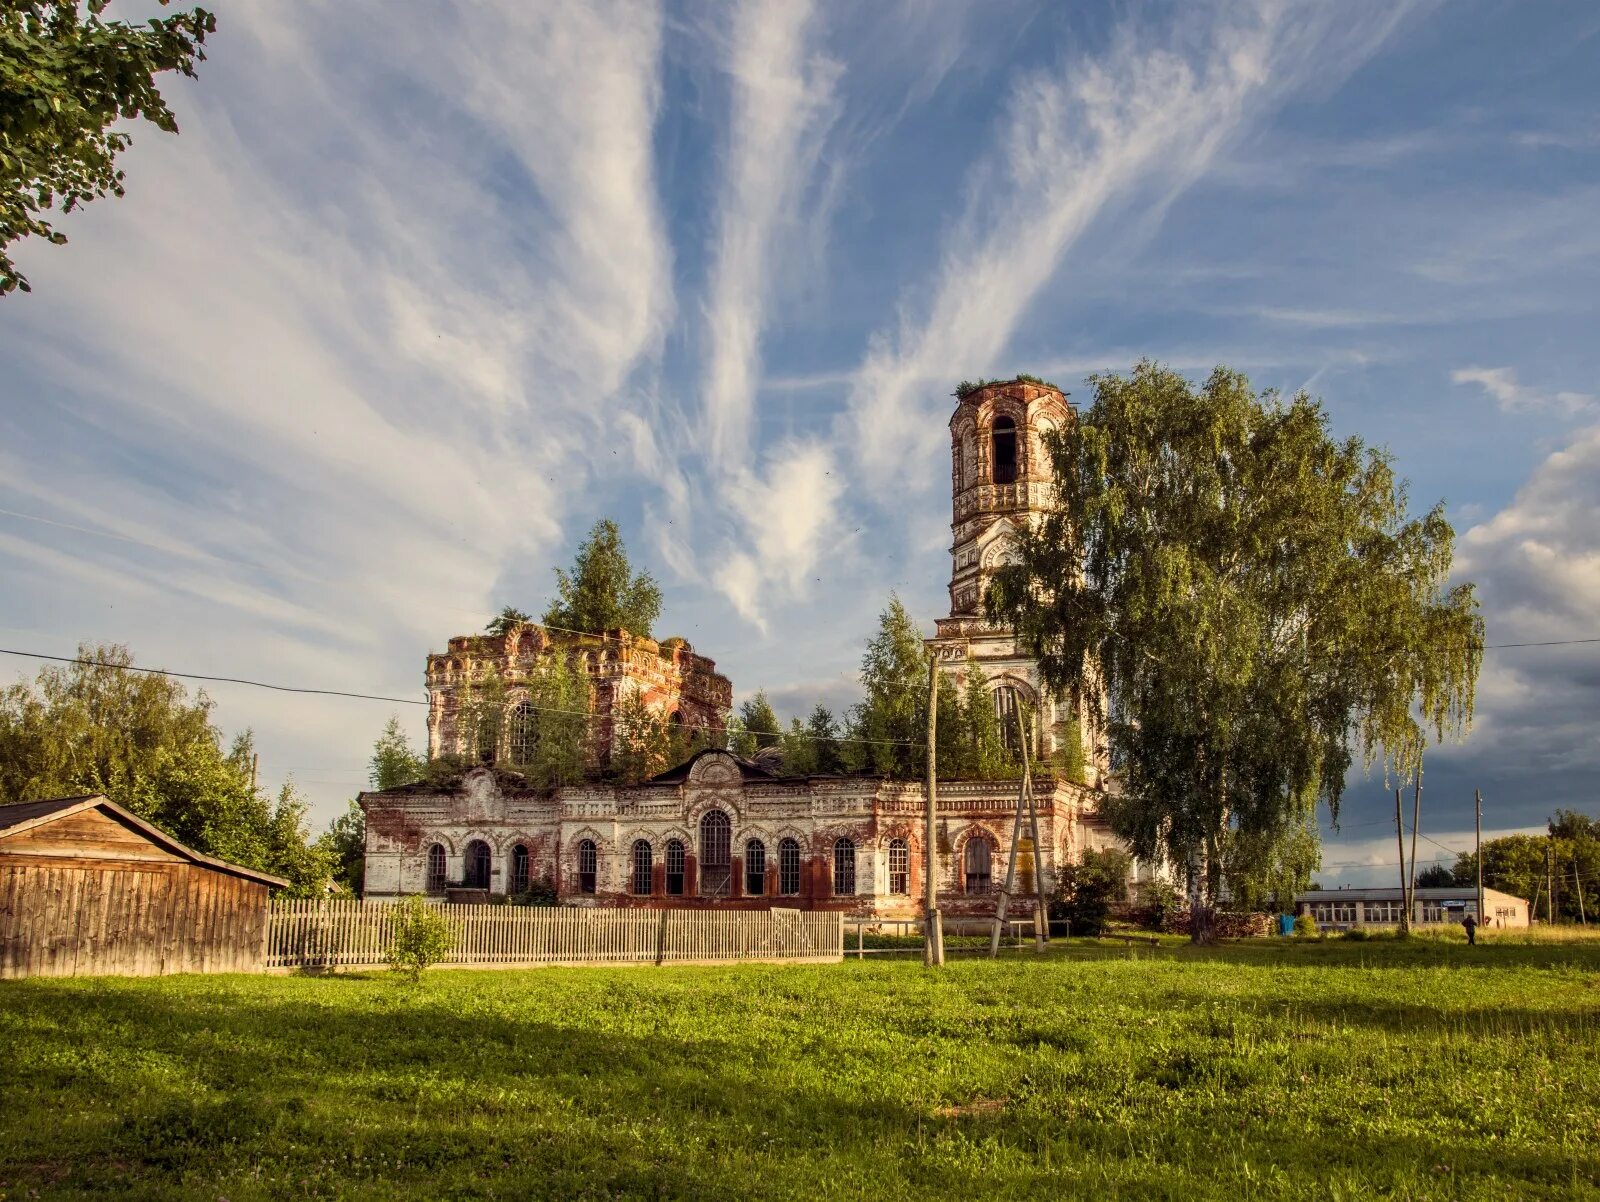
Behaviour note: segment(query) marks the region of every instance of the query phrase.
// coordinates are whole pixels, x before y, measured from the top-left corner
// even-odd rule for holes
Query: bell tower
[[[1062,390],[1041,381],[1020,378],[1009,381],[986,383],[962,393],[950,422],[952,457],[952,570],[949,586],[950,616],[936,621],[937,634],[927,642],[930,651],[961,688],[969,671],[979,671],[995,703],[1004,739],[1014,741],[1014,708],[1022,701],[1035,716],[1035,745],[1041,758],[1051,757],[1075,734],[1084,752],[1086,783],[1094,784],[1098,774],[1086,737],[1069,707],[1045,693],[1036,661],[1021,648],[1011,630],[991,624],[984,617],[984,591],[997,568],[1013,560],[1020,534],[1034,526],[1050,503],[1052,474],[1045,438],[1076,420]]]

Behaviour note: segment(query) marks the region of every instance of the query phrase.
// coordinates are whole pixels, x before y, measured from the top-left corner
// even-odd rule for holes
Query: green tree
[[[32,683],[19,682],[0,692],[0,803],[102,793],[197,851],[255,869],[289,877],[295,891],[308,894],[323,885],[331,869],[308,842],[303,823],[305,807],[287,786],[272,804],[255,789],[255,749],[248,730],[237,736],[225,752],[220,731],[211,723],[212,703],[202,691],[191,701],[183,685],[161,673],[136,671],[132,654],[123,646],[82,644],[75,664],[42,668]]]
[[[927,661],[922,635],[897,595],[891,594],[888,608],[881,614],[879,631],[867,644],[859,677],[867,696],[852,709],[849,735],[856,741],[848,746],[857,770],[904,779],[915,779],[926,771]]]
[[[662,598],[658,584],[646,573],[633,574],[617,525],[608,518],[597,522],[579,548],[570,573],[556,569],[558,595],[541,619],[546,625],[572,631],[596,634],[619,628],[648,639],[660,613]]]
[[[1244,912],[1292,913],[1296,895],[1308,890],[1312,875],[1321,868],[1321,841],[1313,818],[1299,823],[1268,831],[1230,830],[1223,841],[1223,875],[1233,910]]]
[[[796,717],[791,720],[789,728],[782,737],[781,744],[785,774],[797,776],[813,775],[817,772],[818,748],[808,735],[805,725]]]
[[[498,636],[504,635],[532,621],[531,615],[507,605],[485,626],[485,633]]]
[[[364,892],[364,870],[365,814],[358,802],[352,799],[348,804],[346,812],[333,820],[319,842],[330,863],[332,878],[335,884],[352,895],[361,896]]]
[[[1000,570],[986,600],[990,618],[1010,625],[1038,658],[1048,686],[1089,712],[1107,735],[1126,792],[1113,817],[1117,831],[1142,858],[1163,855],[1189,867],[1196,938],[1206,937],[1208,905],[1220,894],[1227,831],[1270,838],[1308,821],[1320,799],[1336,818],[1347,769],[1357,754],[1406,776],[1429,740],[1461,732],[1470,724],[1483,629],[1471,584],[1448,588],[1454,534],[1440,506],[1414,519],[1388,455],[1357,440],[1334,441],[1323,408],[1302,394],[1285,403],[1272,393],[1258,396],[1241,374],[1219,367],[1199,389],[1177,374],[1144,361],[1128,376],[1094,376],[1095,402],[1082,418],[1051,439],[1056,504],[1021,542],[1019,562]]]
[[[987,688],[985,677],[976,664],[969,658],[966,667],[960,714],[961,743],[954,761],[955,774],[970,779],[1004,779],[1020,775],[1020,758],[1008,750],[1002,739],[993,699]]]
[[[200,8],[136,24],[100,18],[110,0],[7,0],[0,4],[0,295],[31,288],[5,249],[30,234],[56,244],[67,241],[46,216],[57,208],[64,214],[98,197],[124,194],[123,176],[115,157],[131,143],[130,134],[114,127],[120,120],[143,119],[164,132],[177,133],[176,119],[156,86],[155,76],[172,70],[193,78],[206,37],[215,31],[215,16]]]
[[[805,736],[812,756],[811,771],[817,774],[829,775],[840,774],[846,771],[845,757],[839,739],[839,726],[831,711],[819,702],[814,707],[805,725]]]
[[[506,762],[542,788],[573,783],[583,778],[589,766],[594,735],[589,678],[577,659],[557,652],[543,657],[522,683],[523,696],[509,706],[503,740]]]
[[[782,728],[764,690],[760,690],[752,697],[746,700],[740,707],[740,720],[743,731],[753,736],[756,750],[777,745],[781,742]]]
[[[1418,888],[1431,888],[1450,887],[1456,884],[1454,875],[1451,869],[1441,864],[1433,864],[1420,870],[1417,877],[1416,884]]]
[[[629,696],[618,706],[614,716],[613,742],[610,761],[610,774],[622,784],[639,783],[681,762],[683,732],[647,706],[639,696]]]
[[[1535,902],[1534,911],[1541,917],[1546,914],[1552,885],[1555,899],[1549,909],[1558,921],[1594,920],[1600,888],[1600,822],[1576,811],[1560,810],[1548,822],[1549,835],[1511,835],[1485,841],[1482,846],[1484,886]],[[1469,851],[1458,856],[1453,873],[1454,884],[1470,890],[1477,882],[1477,857]]]
[[[382,792],[401,787],[420,779],[424,758],[414,752],[403,730],[398,715],[393,715],[375,743],[372,757],[369,762],[369,781],[374,790]]]

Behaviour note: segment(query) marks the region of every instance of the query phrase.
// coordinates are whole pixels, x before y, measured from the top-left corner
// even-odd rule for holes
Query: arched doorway
[[[463,883],[464,887],[474,889],[488,889],[491,869],[491,852],[487,843],[481,840],[473,840],[467,846],[464,859],[464,868]]]

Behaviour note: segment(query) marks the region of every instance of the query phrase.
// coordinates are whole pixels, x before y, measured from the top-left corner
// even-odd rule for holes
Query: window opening
[[[795,896],[801,892],[801,869],[800,850],[798,842],[792,838],[783,838],[779,845],[779,894],[785,896]]]
[[[531,763],[534,758],[537,739],[537,712],[528,701],[519,701],[512,709],[508,718],[508,729],[507,752],[512,764],[520,765]]]
[[[633,872],[632,877],[632,891],[635,895],[648,896],[652,890],[652,849],[648,841],[640,839],[634,842],[632,849]]]
[[[888,863],[889,871],[889,893],[897,895],[909,895],[909,849],[906,839],[896,838],[889,843]]]
[[[491,853],[487,844],[480,840],[475,840],[468,844],[465,858],[464,887],[476,889],[487,889],[489,884]]]
[[[446,854],[442,845],[436,843],[430,846],[427,855],[426,892],[433,893],[442,892],[446,884]]]
[[[597,863],[597,845],[591,840],[585,839],[579,842],[577,851],[578,885],[579,893],[592,895],[596,893]]]
[[[765,892],[766,864],[766,850],[762,841],[753,839],[746,842],[744,862],[745,876],[745,893],[749,896],[763,896]]]
[[[1001,417],[994,422],[992,433],[993,459],[993,483],[998,484],[1007,484],[1015,482],[1017,475],[1017,437],[1015,424],[1010,417]]]
[[[850,896],[856,894],[856,849],[852,840],[845,838],[837,841],[834,847],[834,887],[833,891],[835,896]]]
[[[719,810],[711,810],[701,820],[700,891],[701,896],[727,896],[731,889],[731,823],[727,814]]]
[[[1017,717],[1018,711],[1018,693],[1014,686],[1004,685],[995,690],[993,694],[993,704],[1001,742],[1009,753],[1016,755],[1021,752]]]
[[[966,843],[964,854],[964,878],[965,892],[972,894],[986,894],[992,891],[992,848],[986,838],[976,837]]]
[[[527,847],[521,844],[513,846],[511,857],[511,875],[509,891],[513,894],[520,894],[527,891],[529,884],[529,853]]]
[[[685,846],[681,840],[673,839],[666,844],[665,853],[665,887],[667,895],[680,896],[685,892]]]

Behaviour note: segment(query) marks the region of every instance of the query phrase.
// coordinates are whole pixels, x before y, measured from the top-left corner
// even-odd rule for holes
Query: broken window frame
[[[705,897],[726,897],[730,895],[732,882],[731,845],[731,820],[723,810],[712,809],[703,816],[700,823],[699,894]]]
[[[579,894],[594,895],[597,891],[598,848],[592,839],[584,839],[579,842],[576,851],[578,886]]]
[[[750,896],[764,896],[766,883],[766,851],[764,843],[759,839],[748,839],[745,845],[744,857],[745,895]]]
[[[681,896],[685,893],[686,879],[686,849],[683,841],[675,838],[667,842],[664,849],[665,871],[665,891],[668,896]]]
[[[801,891],[801,858],[799,842],[790,836],[780,840],[778,850],[779,896],[798,896]]]
[[[857,859],[855,842],[846,836],[835,841],[833,851],[833,896],[855,896],[857,892]]]
[[[647,839],[636,839],[632,845],[631,853],[632,867],[630,886],[634,896],[649,896],[653,890],[653,850]]]
[[[442,844],[435,842],[428,848],[425,881],[425,892],[431,894],[442,893],[446,887],[447,879],[446,853]]]

